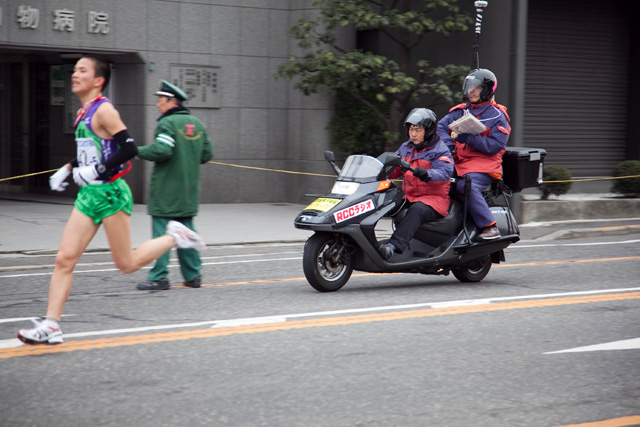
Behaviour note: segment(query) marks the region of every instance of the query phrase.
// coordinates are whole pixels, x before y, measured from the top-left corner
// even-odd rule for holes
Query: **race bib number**
[[[77,146],[77,157],[79,166],[86,166],[99,163],[98,151],[96,147],[92,138],[76,138]]]
[[[318,198],[304,209],[307,210],[315,210],[325,212],[329,210],[338,204],[342,201],[342,199],[326,198]]]
[[[335,223],[339,223],[360,215],[364,213],[375,209],[375,206],[372,200],[368,200],[349,207],[335,213],[334,214]]]

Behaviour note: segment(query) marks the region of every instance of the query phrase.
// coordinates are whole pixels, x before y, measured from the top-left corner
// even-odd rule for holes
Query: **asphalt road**
[[[0,426],[9,426],[338,426],[551,427],[608,420],[610,426],[640,425],[640,233],[523,241],[506,249],[507,262],[494,266],[485,280],[476,284],[459,283],[453,276],[428,276],[408,274],[378,275],[355,272],[348,284],[337,293],[319,294],[307,284],[301,267],[302,243],[210,247],[203,253],[205,285],[200,289],[181,288],[178,268],[171,268],[172,290],[160,292],[135,291],[135,283],[145,279],[145,270],[126,277],[114,269],[107,253],[86,253],[78,267],[63,323],[65,343],[59,346],[16,347],[15,332],[30,323],[24,317],[44,315],[53,255],[0,257]]]

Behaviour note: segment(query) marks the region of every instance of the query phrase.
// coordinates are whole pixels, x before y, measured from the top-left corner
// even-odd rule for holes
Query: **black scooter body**
[[[380,188],[380,183],[385,182],[390,172],[398,166],[410,169],[395,153],[385,153],[377,159],[381,162],[381,170],[376,179],[355,179],[347,177],[346,182],[355,182],[359,185],[353,194],[327,193],[316,200],[329,200],[336,205],[329,208],[314,209],[318,206],[312,203],[296,217],[294,224],[296,228],[316,231],[305,246],[303,265],[308,282],[318,291],[334,291],[340,289],[347,281],[353,269],[368,272],[387,273],[408,272],[428,274],[448,274],[452,271],[459,280],[467,282],[483,280],[493,263],[504,261],[503,249],[519,240],[519,228],[509,208],[506,194],[500,186],[487,191],[486,195],[501,235],[498,239],[481,242],[475,240],[479,230],[467,214],[464,201],[452,199],[449,214],[444,218],[422,224],[407,248],[402,253],[393,255],[385,261],[377,249],[382,241],[378,241],[375,231],[376,224],[384,217],[391,217],[397,225],[406,212],[402,190],[390,180],[387,188]],[[337,183],[346,179],[333,161],[333,154],[328,151],[325,155],[339,175]],[[496,202],[501,196],[506,206],[499,206]],[[372,157],[364,160],[371,163]]]

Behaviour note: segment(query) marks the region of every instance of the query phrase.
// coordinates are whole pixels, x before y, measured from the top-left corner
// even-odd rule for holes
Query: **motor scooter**
[[[386,240],[377,240],[376,225],[384,218],[391,218],[394,224],[399,224],[407,210],[402,189],[388,177],[396,167],[412,170],[409,164],[396,153],[387,152],[376,158],[365,155],[350,155],[341,169],[336,163],[333,152],[325,151],[325,158],[337,174],[337,178],[329,194],[315,195],[316,199],[299,213],[294,222],[295,228],[315,231],[305,244],[303,256],[303,269],[307,280],[312,287],[321,292],[337,291],[346,284],[354,270],[379,273],[395,273],[399,272],[444,275],[451,273],[461,282],[479,282],[487,276],[493,263],[499,263],[505,260],[504,249],[520,239],[518,225],[509,207],[508,198],[511,192],[498,180],[484,194],[500,232],[500,238],[486,241],[475,241],[480,231],[467,214],[467,196],[461,201],[452,197],[448,216],[422,224],[404,251],[385,260],[376,248]],[[471,181],[465,181],[465,189],[468,196]]]

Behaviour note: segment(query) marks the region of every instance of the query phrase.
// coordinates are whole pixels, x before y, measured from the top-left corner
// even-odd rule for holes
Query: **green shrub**
[[[544,166],[543,175],[543,184],[538,188],[542,193],[541,200],[547,200],[550,194],[561,195],[568,192],[572,184],[571,182],[552,182],[546,183],[549,181],[567,181],[571,179],[571,173],[568,168],[558,165],[550,165],[548,166]]]
[[[343,90],[338,90],[335,97],[334,114],[329,125],[332,149],[339,155],[347,156],[351,154],[367,154],[375,157],[383,152],[386,131],[385,124],[369,109],[354,99]],[[369,102],[376,103],[375,94],[371,93],[368,97]]]
[[[612,188],[612,192],[628,196],[638,197],[640,194],[640,160],[628,160],[620,163],[613,168],[612,177],[635,176],[639,177],[614,180]]]

